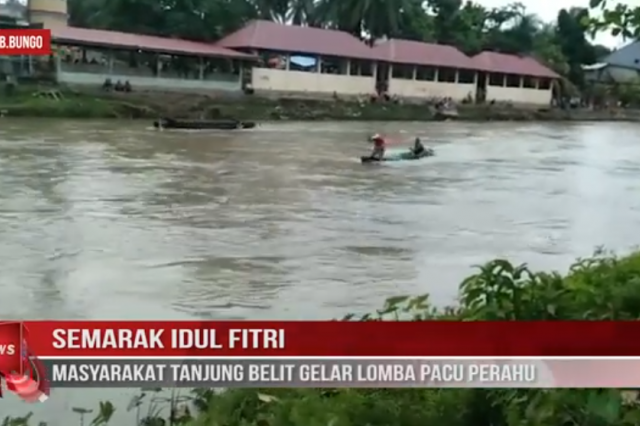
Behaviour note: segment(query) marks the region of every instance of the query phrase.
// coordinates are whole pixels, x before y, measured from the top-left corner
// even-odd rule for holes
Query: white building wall
[[[475,84],[455,83],[428,81],[424,81],[401,79],[395,79],[391,78],[389,81],[389,93],[394,96],[409,98],[422,98],[426,99],[433,98],[444,98],[448,97],[458,101],[470,97],[475,100],[476,89]]]
[[[552,90],[551,88],[543,90],[539,89],[529,88],[499,87],[501,86],[487,86],[487,93],[486,97],[487,101],[509,102],[534,105],[548,105],[551,103],[552,95]]]
[[[57,75],[57,82],[72,85],[87,85],[95,87],[101,87],[105,80],[109,77],[114,85],[118,81],[123,82],[129,82],[134,90],[141,89],[151,89],[171,91],[212,91],[210,92],[225,91],[236,92],[241,93],[241,86],[240,81],[235,82],[206,80],[189,80],[173,78],[146,77],[138,76],[112,74],[106,73],[100,74],[77,72],[68,72],[60,71]]]
[[[306,94],[331,94],[336,93],[340,95],[370,95],[376,92],[376,76],[367,77],[338,74],[324,74],[316,72],[308,72],[268,68],[253,68],[252,73],[252,85],[255,90],[262,91],[284,92]],[[415,69],[412,78],[392,78],[392,67],[388,68],[389,75],[387,88],[390,95],[402,98],[424,99],[437,98],[451,98],[458,101],[476,98],[477,90],[476,83],[459,82],[459,74],[454,82],[417,80]],[[506,79],[503,86],[487,85],[486,90],[486,97],[488,101],[508,102],[532,105],[550,105],[552,98],[552,89],[524,88],[522,79],[519,87],[506,87]]]
[[[349,95],[370,95],[375,92],[375,78],[358,76],[327,74],[312,72],[297,71],[261,68],[254,68],[252,71],[252,85],[255,90],[261,90],[282,92],[315,93],[331,94],[335,92],[338,94]]]

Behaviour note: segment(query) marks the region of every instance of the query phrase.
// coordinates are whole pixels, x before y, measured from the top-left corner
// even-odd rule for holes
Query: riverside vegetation
[[[185,395],[174,394],[167,398],[158,398],[160,389],[143,389],[127,407],[118,407],[132,412],[133,426],[426,426],[430,425],[457,426],[637,426],[640,422],[640,404],[635,390],[602,390],[450,389],[232,389],[217,393],[212,389],[196,389]],[[460,287],[459,306],[440,309],[431,306],[427,295],[415,297],[395,297],[387,300],[383,308],[361,317],[347,316],[344,321],[410,320],[415,321],[445,320],[472,321],[497,320],[515,321],[538,320],[637,320],[640,316],[640,251],[621,257],[598,250],[592,257],[576,261],[565,275],[555,272],[534,272],[525,265],[516,266],[505,260],[494,260],[478,268],[477,272],[463,281]],[[106,426],[116,408],[109,401],[100,403],[89,426]],[[6,418],[2,426],[28,426],[31,415],[20,418]],[[82,426],[86,415],[94,415],[93,410],[74,408]]]
[[[156,119],[160,117],[189,118],[195,119],[229,117],[240,120],[259,121],[278,120],[313,121],[321,120],[380,121],[431,121],[447,118],[438,115],[433,107],[424,104],[378,103],[345,99],[302,99],[287,98],[271,99],[253,96],[235,97],[213,97],[201,94],[160,92],[107,93],[97,90],[74,90],[63,87],[49,87],[45,90],[33,85],[21,85],[12,90],[12,94],[2,97],[0,101],[0,115],[10,117],[26,117],[88,119]],[[462,104],[457,107],[457,115],[454,119],[472,121],[628,121],[640,122],[640,109],[608,109],[602,110],[542,108],[538,109],[497,104],[491,105]],[[640,84],[635,92],[629,87],[624,88],[627,94],[639,94],[634,97],[638,102],[631,105],[640,106]]]

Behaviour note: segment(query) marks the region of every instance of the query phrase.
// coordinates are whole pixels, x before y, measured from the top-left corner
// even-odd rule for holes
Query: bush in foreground
[[[196,426],[514,426],[635,426],[640,424],[640,406],[636,392],[631,390],[526,390],[442,389],[233,389],[220,393],[202,389],[192,391],[188,397],[164,399],[153,398],[156,390],[143,391],[127,408],[137,412],[135,423],[141,426],[187,425]],[[457,320],[637,320],[640,316],[640,252],[622,257],[598,253],[588,259],[578,260],[565,276],[558,273],[533,272],[524,265],[515,266],[505,260],[495,260],[486,264],[460,285],[459,306],[441,309],[430,306],[428,296],[390,298],[382,309],[359,318],[348,316],[343,320],[403,320],[424,321],[436,319]],[[110,403],[102,403],[98,415],[90,426],[100,426],[108,423],[114,408]],[[23,419],[6,419],[4,426],[20,426],[28,423],[28,417]],[[164,417],[158,414],[160,404],[165,404],[171,414]],[[188,399],[191,410],[182,405]]]

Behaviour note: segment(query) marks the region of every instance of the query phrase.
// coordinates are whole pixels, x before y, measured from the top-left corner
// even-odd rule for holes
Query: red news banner
[[[632,337],[640,328],[637,322],[326,322],[100,322],[64,321],[30,322],[0,322],[0,370],[9,382],[21,377],[33,381],[41,395],[48,395],[48,387],[138,387],[142,386],[211,387],[338,387],[640,387],[640,344]]]
[[[44,29],[19,29],[15,30],[0,30],[0,55],[49,55],[52,53],[51,42],[51,31]]]

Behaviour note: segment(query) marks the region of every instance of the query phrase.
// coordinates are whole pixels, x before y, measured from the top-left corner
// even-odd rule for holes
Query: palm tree
[[[257,11],[259,19],[271,20],[277,22],[284,23],[287,21],[289,10],[289,0],[252,0],[252,2]]]
[[[381,37],[392,37],[399,33],[401,16],[402,12],[410,7],[409,0],[319,0],[316,7],[317,17],[323,21],[325,27],[333,28],[348,32],[356,36],[372,42]]]
[[[287,18],[293,25],[317,25],[315,13],[315,5],[313,0],[289,0]]]

